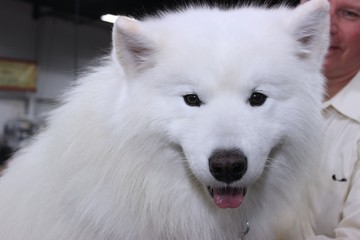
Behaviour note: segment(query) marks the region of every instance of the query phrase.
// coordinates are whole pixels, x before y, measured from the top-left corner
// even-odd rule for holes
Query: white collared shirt
[[[320,162],[319,171],[324,179],[324,183],[320,186],[313,185],[311,191],[311,205],[312,219],[310,223],[313,237],[306,238],[310,240],[331,239],[343,239],[360,240],[360,71],[340,92],[339,92],[332,98],[324,103],[323,109],[326,122],[326,129],[324,155]]]

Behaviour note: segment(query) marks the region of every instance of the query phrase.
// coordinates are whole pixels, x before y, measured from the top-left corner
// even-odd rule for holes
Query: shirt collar
[[[324,103],[324,109],[330,106],[334,107],[336,110],[345,116],[360,123],[360,70],[351,81],[333,97]]]

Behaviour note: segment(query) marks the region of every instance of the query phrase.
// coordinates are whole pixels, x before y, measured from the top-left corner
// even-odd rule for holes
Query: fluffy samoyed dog
[[[234,240],[244,237],[249,240],[276,239],[289,216],[296,215],[293,207],[301,202],[302,188],[319,154],[322,127],[321,108],[324,78],[321,73],[321,65],[328,46],[328,0],[313,0],[294,9],[283,6],[271,10],[252,6],[223,10],[217,8],[193,7],[148,18],[141,21],[126,17],[119,17],[113,28],[113,45],[111,56],[103,61],[101,66],[91,69],[65,97],[62,105],[50,114],[47,127],[15,155],[0,179],[0,235],[2,240],[122,240],[157,239],[168,240]]]

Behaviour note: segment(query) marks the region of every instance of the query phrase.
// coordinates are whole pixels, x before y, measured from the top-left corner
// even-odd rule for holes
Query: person
[[[320,169],[325,181],[318,185],[315,179],[309,187],[310,205],[311,216],[307,230],[303,232],[303,239],[310,240],[348,239],[355,240],[360,239],[360,105],[360,0],[329,0],[330,6],[330,46],[323,66],[324,74],[327,79],[325,100],[323,107],[323,111],[326,123],[324,153],[320,163]]]

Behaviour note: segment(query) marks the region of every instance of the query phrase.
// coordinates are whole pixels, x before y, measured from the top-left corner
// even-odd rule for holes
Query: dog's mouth
[[[246,194],[247,190],[247,188],[243,188],[223,187],[220,188],[216,187],[207,187],[208,190],[211,196],[214,200],[215,205],[220,208],[238,208],[242,203]]]

